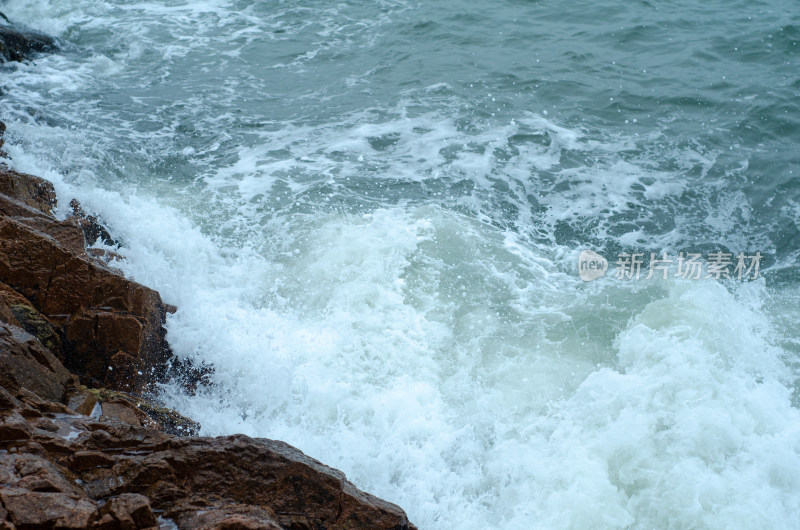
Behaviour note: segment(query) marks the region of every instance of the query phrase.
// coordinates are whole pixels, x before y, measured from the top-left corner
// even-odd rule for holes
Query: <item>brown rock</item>
[[[53,324],[64,326],[67,340],[63,350],[66,365],[101,385],[105,386],[110,358],[120,350],[137,359],[135,372],[145,372],[144,368],[155,368],[157,374],[163,374],[167,360],[171,354],[164,340],[165,331],[162,326],[166,314],[158,293],[128,280],[116,273],[72,252],[59,242],[48,235],[10,218],[0,219],[0,280],[32,302],[35,308],[51,318]],[[142,380],[130,383],[130,390],[141,391]],[[58,315],[73,315],[64,319]]]
[[[357,490],[340,472],[327,467],[282,442],[238,436],[214,438],[177,438],[152,430],[103,419],[95,422],[86,416],[58,414],[25,420],[17,412],[0,419],[0,451],[9,456],[0,459],[0,498],[11,522],[24,528],[154,528],[157,524],[151,506],[161,510],[181,528],[236,528],[381,529],[408,530],[413,528],[400,508]]]
[[[48,400],[59,402],[64,398],[67,385],[71,379],[71,375],[51,352],[44,348],[37,339],[20,328],[9,324],[0,323],[0,385],[10,392],[19,392],[23,387]]]
[[[124,258],[116,252],[100,248],[87,248],[86,251],[92,258],[110,268],[115,269],[114,261],[122,261]],[[169,312],[169,306],[165,305],[165,309]]]
[[[27,418],[39,417],[43,414],[74,414],[74,411],[62,403],[41,398],[40,396],[30,391],[26,388],[21,388],[16,394],[16,398],[24,405],[30,408],[34,413],[23,411],[22,414]]]
[[[74,389],[68,391],[67,404],[69,408],[85,416],[91,416],[93,413],[98,402],[97,396],[85,389],[85,388]]]
[[[138,372],[144,374],[147,366],[145,360],[135,357],[144,350],[145,330],[143,324],[135,316],[107,311],[99,311],[85,309],[71,317],[65,328],[66,338],[71,356],[68,364],[74,369],[102,385],[127,391],[135,391],[141,388],[143,382]]]
[[[72,254],[51,237],[11,219],[7,218],[0,221],[0,280],[7,284],[31,301],[45,314],[70,314],[90,304],[94,289],[90,264],[85,260]]]
[[[49,216],[56,199],[49,184],[39,179],[0,169],[0,528],[32,528],[155,529],[159,524],[152,507],[183,529],[351,529],[412,530],[403,510],[357,489],[343,475],[282,442],[238,436],[213,438],[177,437],[198,432],[200,425],[150,400],[118,391],[86,389],[53,353],[62,353],[65,363],[88,380],[140,393],[153,378],[163,376],[169,353],[162,326],[166,312],[176,309],[163,304],[157,292],[130,281],[89,257],[84,250],[87,226],[93,237],[105,237],[89,217],[63,222]],[[210,368],[188,365],[182,368],[196,384]]]
[[[189,528],[200,530],[282,530],[286,526],[282,526],[274,512],[266,508],[262,508],[245,505],[216,503],[211,505],[207,504],[201,498],[182,502],[164,514],[176,523],[179,528]]]
[[[46,214],[52,214],[52,208],[57,204],[56,195],[52,183],[44,179],[30,175],[20,173],[3,168],[0,172],[0,193],[19,200],[30,207],[37,209]]]
[[[31,438],[32,431],[31,427],[25,422],[13,421],[6,422],[4,421],[0,426],[0,445],[4,444],[27,441]]]
[[[52,185],[41,179],[0,168],[0,293],[15,293],[5,299],[0,295],[0,321],[18,325],[34,335],[71,369],[81,374],[84,381],[97,386],[114,387],[139,393],[149,384],[166,378],[167,361],[171,356],[165,337],[163,325],[167,309],[174,311],[174,306],[165,306],[156,292],[129,280],[86,252],[87,236],[90,243],[102,238],[107,244],[116,243],[94,217],[87,215],[76,201],[72,203],[77,216],[64,221],[57,221],[50,213],[55,201]],[[120,351],[131,357],[117,357],[117,367],[110,360]],[[116,368],[123,370],[124,374],[114,373]]]
[[[157,523],[148,499],[142,495],[130,493],[125,493],[110,499],[100,510],[101,515],[109,514],[117,521],[118,527],[122,530],[131,530],[156,527]]]
[[[14,220],[50,236],[72,252],[82,257],[86,257],[84,234],[77,219],[69,219],[62,221],[57,220],[37,207],[31,206],[21,200],[0,193],[0,215]]]
[[[175,411],[162,406],[153,400],[138,396],[133,396],[124,392],[114,391],[106,389],[92,389],[86,391],[97,398],[95,402],[102,404],[100,408],[103,418],[137,426],[143,426],[169,434],[177,436],[192,436],[198,434],[201,426],[196,422],[181,415]]]
[[[83,471],[99,467],[108,468],[112,467],[114,463],[114,459],[111,456],[99,451],[77,451],[68,458],[68,464],[71,469],[78,471]]]
[[[172,482],[189,495],[224,498],[227,502],[269,508],[276,514],[279,521],[306,518],[310,528],[411,528],[403,512],[398,507],[360,491],[347,481],[343,474],[308,457],[298,450],[282,442],[263,439],[255,440],[242,435],[216,438],[188,438],[172,440],[164,447],[134,459],[120,455],[112,473],[118,480],[110,491],[141,491],[160,481]]]
[[[0,298],[0,322],[4,322],[10,324],[21,327],[21,323],[17,320],[15,315],[10,306],[1,296]],[[5,288],[4,284],[0,284],[0,291],[4,286]]]
[[[104,514],[101,518],[94,522],[92,526],[92,530],[119,530],[119,522],[110,514]]]
[[[8,518],[19,530],[28,529],[52,528],[65,529],[85,529],[96,518],[97,510],[96,503],[87,499],[74,497],[63,493],[49,492],[32,492],[26,489],[0,486],[0,500],[8,513]]]
[[[107,384],[112,388],[124,391],[133,391],[139,386],[137,382],[140,378],[139,374],[143,372],[138,368],[147,368],[138,364],[137,359],[127,354],[123,351],[119,351],[109,359],[109,371],[106,377]]]
[[[129,425],[141,426],[140,416],[135,409],[124,403],[105,403],[101,405],[103,418],[116,420]]]
[[[161,321],[162,304],[158,293],[129,280],[80,256],[76,256],[51,236],[10,218],[0,219],[0,280],[30,300],[45,314],[71,314],[84,308],[103,307],[140,316],[145,319],[155,316],[157,323]]]
[[[19,412],[22,407],[22,403],[13,396],[0,385],[0,417],[4,417],[9,414]]]
[[[8,463],[13,466],[15,476],[3,482],[11,486],[25,489],[36,492],[60,492],[76,497],[83,497],[87,495],[72,481],[67,479],[57,465],[38,455],[26,454],[7,455]]]
[[[88,258],[89,256],[86,250],[86,246],[83,232],[79,224],[73,219],[61,221],[46,217],[35,217],[26,219],[14,218],[19,222],[31,228],[51,237],[69,251],[77,256],[84,258]]]
[[[62,346],[61,340],[50,320],[36,310],[29,301],[5,284],[0,283],[0,322],[5,322],[20,327],[40,340],[45,347],[57,356],[61,356]]]
[[[22,198],[18,198],[13,196],[4,194],[0,191],[0,216],[12,218],[19,220],[35,219],[39,218],[44,219],[53,219],[51,215],[42,211],[39,205],[34,204],[32,207],[29,203],[32,201],[25,202]],[[3,167],[5,166],[0,165],[0,174],[3,174]]]

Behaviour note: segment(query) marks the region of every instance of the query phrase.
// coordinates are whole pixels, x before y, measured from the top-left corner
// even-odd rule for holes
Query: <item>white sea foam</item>
[[[785,369],[770,339],[773,329],[760,308],[764,288],[755,284],[730,292],[714,282],[674,282],[630,288],[612,281],[587,287],[562,268],[559,257],[521,245],[514,237],[440,210],[381,209],[369,215],[309,219],[288,255],[274,264],[244,250],[220,249],[175,212],[147,199],[68,189],[78,193],[91,208],[115,219],[117,231],[127,242],[125,271],[157,287],[181,309],[169,320],[169,338],[175,349],[215,364],[215,386],[193,397],[173,393],[171,403],[204,423],[204,434],[237,432],[283,439],[347,473],[358,485],[403,505],[422,528],[515,528],[728,527],[733,528],[778,527],[797,516],[798,414],[789,404]],[[633,307],[630,321],[618,335],[597,322],[614,314],[602,306]]]

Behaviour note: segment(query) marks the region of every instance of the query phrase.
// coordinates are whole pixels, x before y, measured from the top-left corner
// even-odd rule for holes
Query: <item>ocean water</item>
[[[59,37],[63,52],[0,68],[0,117],[8,124],[7,147],[15,168],[52,179],[64,206],[75,196],[123,241],[121,269],[180,308],[167,322],[168,337],[177,355],[214,366],[211,384],[192,396],[166,384],[161,398],[202,423],[204,435],[236,433],[281,439],[345,473],[357,486],[402,506],[421,529],[638,528],[797,528],[800,523],[800,114],[800,9],[794,0],[741,0],[607,2],[324,0],[5,0],[0,9],[14,20]],[[618,254],[635,253],[666,255],[717,253],[762,255],[758,276],[728,279],[667,277],[618,278]],[[578,277],[578,255],[588,248],[609,260],[607,275],[588,283]]]

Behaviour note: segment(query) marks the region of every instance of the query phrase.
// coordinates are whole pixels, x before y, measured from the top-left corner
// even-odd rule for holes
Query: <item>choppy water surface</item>
[[[800,207],[800,11],[793,1],[565,2],[506,1],[497,3],[374,1],[188,1],[6,0],[0,7],[9,17],[60,37],[65,52],[2,68],[2,114],[15,167],[53,179],[62,199],[75,195],[124,239],[125,273],[157,289],[180,310],[168,320],[169,339],[177,354],[215,365],[214,385],[193,397],[166,387],[165,400],[203,423],[205,435],[239,432],[284,440],[347,474],[358,486],[401,505],[420,528],[793,528],[800,519],[800,416],[798,410]],[[619,252],[711,253],[763,253],[760,278],[750,281],[616,279],[613,265]],[[586,284],[577,277],[576,259],[588,247],[612,261],[607,277]]]

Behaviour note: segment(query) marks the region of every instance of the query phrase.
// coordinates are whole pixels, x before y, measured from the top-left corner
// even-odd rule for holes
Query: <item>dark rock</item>
[[[247,505],[230,504],[207,504],[204,499],[193,499],[180,503],[173,507],[165,514],[180,527],[201,530],[239,529],[244,530],[280,530],[284,528],[279,522],[275,513],[266,508],[260,508]]]
[[[207,386],[211,384],[211,377],[214,372],[214,367],[206,363],[197,363],[190,359],[182,359],[172,358],[167,373],[167,378],[171,381],[178,383],[188,394],[194,395],[199,387]]]
[[[153,528],[156,524],[152,509],[160,510],[181,528],[316,528],[413,529],[400,508],[356,489],[341,472],[331,469],[283,442],[251,438],[242,435],[213,438],[194,437],[179,438],[139,425],[135,414],[125,422],[103,415],[98,420],[64,412],[60,403],[49,404],[58,412],[47,412],[40,399],[22,388],[20,400],[10,396],[5,388],[0,394],[0,401],[13,408],[0,417],[0,484],[0,498],[11,522],[18,526],[34,528]],[[127,406],[118,393],[95,391],[106,398],[100,406]],[[27,401],[44,410],[45,414],[28,414]],[[126,408],[124,414],[133,414],[138,408]]]
[[[160,431],[176,436],[195,436],[199,434],[201,428],[200,424],[190,419],[185,417],[173,410],[159,405],[155,402],[144,399],[137,399],[137,409],[146,414],[150,421],[155,424]]]
[[[126,279],[117,273],[98,266],[82,256],[76,255],[54,238],[19,221],[11,218],[2,218],[0,222],[0,280],[34,303],[38,309],[46,315],[71,314],[87,308],[128,313],[159,326],[164,312],[160,297],[156,292]]]
[[[74,414],[74,412],[62,403],[41,398],[39,395],[35,394],[26,388],[23,388],[16,392],[15,397],[27,408],[20,413],[27,419],[41,417],[45,414],[49,415],[54,414]]]
[[[11,318],[6,321],[19,326],[39,340],[45,348],[61,359],[62,345],[61,340],[52,323],[32,306],[30,302],[19,295],[4,284],[0,283],[0,315],[11,314]],[[4,307],[8,308],[7,312]]]
[[[151,509],[150,504],[148,499],[141,494],[125,493],[110,499],[100,510],[100,515],[111,515],[120,529],[129,530],[157,527],[157,521]]]
[[[45,34],[30,30],[18,28],[11,25],[7,17],[2,16],[6,24],[0,24],[0,62],[13,61],[21,62],[31,59],[36,53],[40,53],[56,51],[58,47],[55,39]]]
[[[105,245],[119,247],[121,243],[113,238],[103,224],[99,221],[97,217],[90,215],[85,212],[77,199],[71,199],[70,204],[73,211],[73,216],[79,220],[82,229],[85,237],[86,245],[91,247],[100,239]]]
[[[26,304],[15,304],[10,306],[12,312],[23,328],[38,339],[50,351],[56,354],[61,353],[61,342],[50,321],[43,316],[31,306]]]
[[[102,452],[98,451],[77,451],[68,458],[68,467],[79,472],[99,468],[112,468],[114,461],[113,457]]]
[[[17,392],[24,388],[50,401],[60,402],[65,397],[67,385],[71,379],[71,375],[51,352],[46,349],[36,338],[17,326],[0,322],[0,384],[9,392]]]
[[[0,321],[22,327],[22,324],[17,319],[11,305],[29,303],[26,299],[4,284],[0,283]]]
[[[91,416],[95,410],[95,408],[99,403],[98,398],[85,387],[81,386],[76,388],[72,388],[68,390],[67,398],[66,402],[69,408],[76,412],[85,416]]]
[[[15,313],[28,315],[22,322],[7,313],[12,309],[0,303],[0,318],[19,325],[35,335],[64,361],[68,368],[80,374],[84,382],[93,386],[116,388],[141,393],[149,383],[174,378],[192,390],[212,372],[209,366],[194,367],[191,362],[174,360],[166,342],[163,324],[167,312],[175,312],[177,308],[163,303],[157,293],[125,278],[105,264],[115,255],[100,249],[86,249],[86,233],[80,223],[92,218],[86,215],[76,201],[72,203],[76,216],[64,221],[55,220],[50,213],[57,201],[52,186],[42,179],[0,168],[0,281],[8,284],[5,290],[21,294]],[[102,253],[99,261],[91,255]]]

